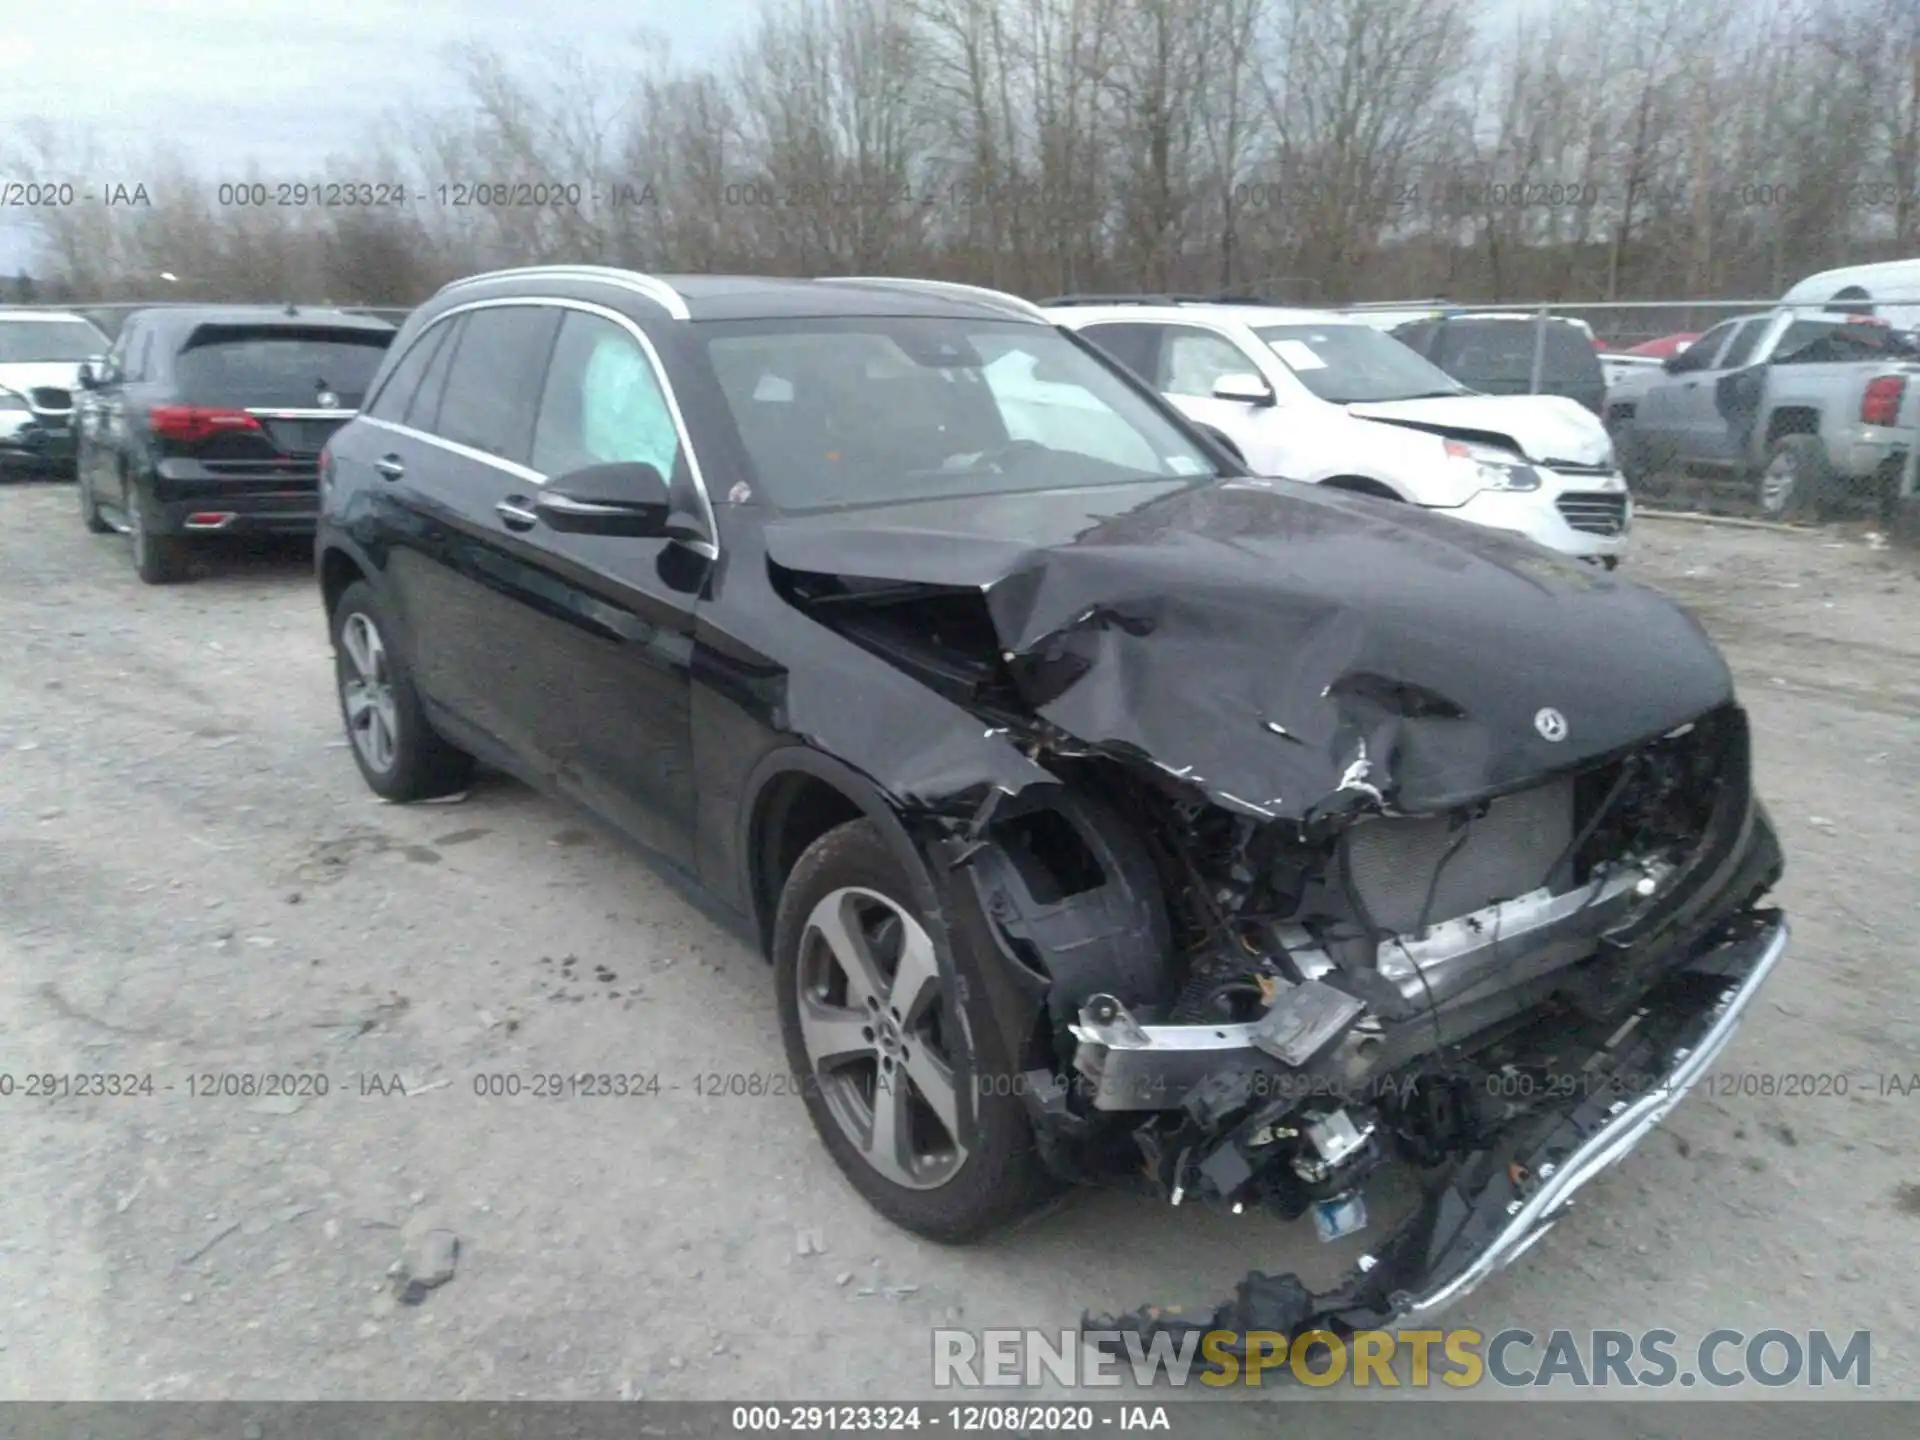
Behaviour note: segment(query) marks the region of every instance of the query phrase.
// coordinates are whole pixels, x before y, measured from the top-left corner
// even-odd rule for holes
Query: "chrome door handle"
[[[534,511],[526,506],[522,497],[515,496],[503,500],[496,505],[495,510],[509,528],[517,530],[526,530],[538,523],[538,517]]]
[[[397,455],[390,454],[380,458],[374,462],[374,468],[384,478],[390,481],[399,480],[404,474],[404,466]]]

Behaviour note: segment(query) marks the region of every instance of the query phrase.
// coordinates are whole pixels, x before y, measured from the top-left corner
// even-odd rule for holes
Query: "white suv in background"
[[[1516,532],[1563,553],[1613,566],[1626,545],[1633,505],[1599,418],[1572,400],[1550,395],[1488,396],[1471,391],[1404,344],[1370,325],[1339,314],[1258,304],[1157,298],[1066,297],[1043,303],[1049,318],[1103,348],[1143,377],[1192,419],[1228,441],[1255,473],[1331,485],[1422,505],[1479,524]]]

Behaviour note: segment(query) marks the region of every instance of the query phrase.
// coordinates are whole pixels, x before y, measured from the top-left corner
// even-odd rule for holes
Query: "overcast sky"
[[[357,148],[384,113],[409,102],[431,107],[457,97],[447,53],[462,42],[481,42],[509,57],[542,51],[559,42],[591,50],[596,36],[618,40],[645,26],[668,35],[676,57],[694,62],[715,55],[757,10],[752,0],[497,0],[85,0],[77,7],[8,0],[0,27],[0,148],[28,118],[45,117],[94,127],[104,153],[143,153],[157,139],[175,147],[204,173],[231,162],[239,179],[250,157],[267,180],[313,179],[329,154]],[[30,232],[17,215],[0,208],[0,274],[14,274],[28,258]],[[46,176],[57,184],[82,177]]]

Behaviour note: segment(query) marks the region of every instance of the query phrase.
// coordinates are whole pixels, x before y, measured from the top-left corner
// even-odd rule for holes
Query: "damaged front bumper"
[[[1084,1316],[1083,1331],[1096,1346],[1118,1347],[1121,1335],[1228,1331],[1236,1340],[1226,1348],[1245,1354],[1250,1334],[1291,1337],[1317,1329],[1343,1336],[1437,1314],[1533,1248],[1565,1214],[1575,1193],[1630,1152],[1710,1069],[1786,948],[1789,928],[1778,910],[1756,910],[1741,918],[1643,999],[1637,1015],[1645,1022],[1624,1045],[1606,1051],[1609,1085],[1582,1089],[1561,1105],[1529,1114],[1447,1168],[1428,1188],[1421,1204],[1376,1255],[1364,1257],[1349,1280],[1333,1291],[1313,1293],[1294,1275],[1248,1274],[1234,1297],[1198,1319],[1154,1305],[1120,1316]]]

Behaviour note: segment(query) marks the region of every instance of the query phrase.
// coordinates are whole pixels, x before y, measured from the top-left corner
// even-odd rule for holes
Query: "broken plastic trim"
[[[1754,915],[1763,928],[1707,951],[1686,968],[1693,973],[1722,974],[1733,980],[1712,1006],[1694,1017],[1672,1039],[1665,1078],[1631,1099],[1588,1098],[1553,1117],[1546,1130],[1513,1150],[1493,1145],[1463,1159],[1383,1248],[1383,1256],[1363,1256],[1352,1278],[1332,1292],[1311,1293],[1296,1275],[1248,1274],[1235,1295],[1198,1321],[1156,1305],[1118,1316],[1083,1315],[1082,1332],[1103,1348],[1116,1349],[1119,1335],[1225,1331],[1236,1337],[1225,1350],[1243,1356],[1252,1332],[1272,1332],[1290,1339],[1315,1328],[1341,1334],[1387,1325],[1412,1314],[1429,1318],[1462,1298],[1535,1246],[1564,1214],[1577,1190],[1624,1158],[1702,1079],[1731,1039],[1750,1004],[1786,950],[1789,928],[1777,910]]]

